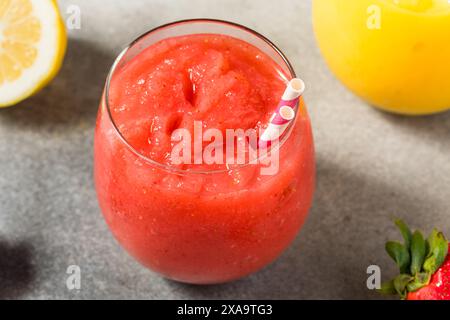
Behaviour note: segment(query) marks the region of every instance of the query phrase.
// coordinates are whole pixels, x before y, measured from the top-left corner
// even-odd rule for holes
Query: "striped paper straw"
[[[270,121],[268,126],[259,139],[258,146],[262,148],[268,147],[272,141],[277,140],[285,131],[291,122],[295,117],[295,111],[294,109],[305,89],[305,84],[301,79],[295,78],[290,81],[273,116]]]

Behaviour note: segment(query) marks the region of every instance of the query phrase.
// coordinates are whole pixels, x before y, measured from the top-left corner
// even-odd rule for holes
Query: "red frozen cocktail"
[[[296,236],[306,217],[311,204],[314,186],[314,151],[310,122],[301,98],[296,117],[279,142],[279,169],[272,175],[261,174],[261,169],[265,164],[260,162],[231,165],[227,163],[174,163],[172,158],[174,130],[183,129],[195,135],[195,122],[201,123],[201,130],[213,129],[224,134],[227,129],[259,129],[268,123],[289,80],[294,77],[294,72],[282,54],[265,38],[243,27],[219,21],[205,20],[194,20],[170,24],[151,31],[137,40],[119,56],[110,74],[99,112],[95,136],[95,182],[100,206],[106,220],[114,235],[124,248],[147,267],[169,278],[184,282],[202,284],[225,282],[241,277],[257,270],[274,260]],[[202,142],[199,147],[202,152],[208,143]]]

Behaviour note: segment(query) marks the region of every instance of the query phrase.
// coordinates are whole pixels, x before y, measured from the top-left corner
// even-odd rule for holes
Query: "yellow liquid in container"
[[[313,20],[317,41],[325,59],[336,76],[351,90],[371,104],[391,112],[415,115],[434,113],[450,109],[450,2],[446,0],[313,0]]]

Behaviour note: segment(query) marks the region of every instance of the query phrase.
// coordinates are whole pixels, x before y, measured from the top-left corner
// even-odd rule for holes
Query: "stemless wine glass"
[[[124,248],[142,264],[168,278],[183,282],[199,284],[221,283],[239,278],[258,270],[272,261],[292,242],[305,220],[313,198],[315,168],[313,138],[309,119],[302,98],[297,107],[297,116],[279,142],[279,171],[271,175],[259,175],[258,165],[246,164],[227,170],[187,171],[156,162],[136,150],[123,134],[112,116],[111,111],[115,107],[110,100],[110,83],[118,69],[123,66],[146,48],[164,39],[186,35],[201,34],[221,34],[240,39],[258,48],[273,59],[291,79],[296,76],[286,57],[270,41],[254,31],[242,26],[223,21],[202,19],[176,22],[153,29],[137,39],[119,55],[109,74],[99,111],[95,134],[95,178],[98,200],[105,219],[115,237]],[[240,181],[251,175],[252,181]],[[202,184],[201,190],[195,187]]]

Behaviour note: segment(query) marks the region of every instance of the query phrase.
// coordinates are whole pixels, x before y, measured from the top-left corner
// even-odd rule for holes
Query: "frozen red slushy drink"
[[[214,139],[205,139],[189,150],[192,162],[175,162],[173,150],[179,143],[176,132],[185,132],[195,137],[199,128],[204,135],[210,128],[226,136],[227,129],[258,130],[267,126],[289,81],[295,74],[284,56],[269,42],[261,36],[243,27],[224,22],[207,20],[195,20],[175,23],[155,29],[137,40],[119,56],[110,74],[98,117],[95,135],[95,180],[99,202],[106,221],[116,238],[126,250],[144,265],[168,278],[184,282],[202,284],[225,282],[250,274],[271,262],[292,242],[304,222],[311,204],[314,186],[314,150],[310,123],[302,99],[296,107],[296,116],[280,140],[278,146],[278,170],[270,174],[264,174],[261,169],[268,166],[267,160],[242,163],[230,163],[224,141],[214,141],[222,146],[209,153],[225,162],[195,161],[195,156],[207,151]],[[248,145],[245,154],[250,150]]]

